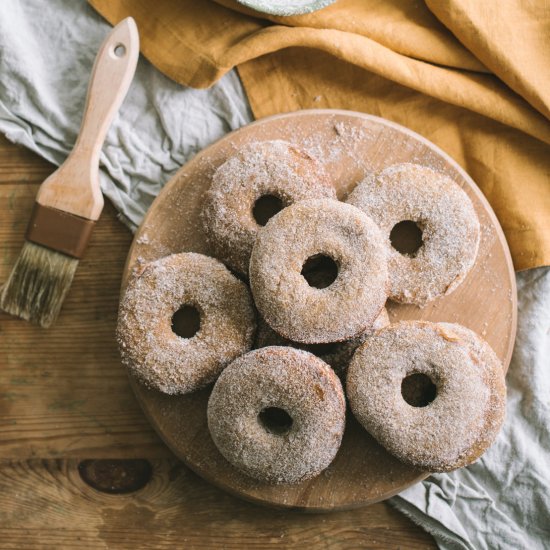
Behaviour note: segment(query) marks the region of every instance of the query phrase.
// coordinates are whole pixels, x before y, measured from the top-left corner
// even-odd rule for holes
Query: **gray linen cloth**
[[[495,445],[475,464],[452,473],[434,475],[390,500],[393,505],[431,533],[441,549],[550,548],[550,269],[538,269],[518,274],[519,300],[519,328],[515,351],[508,376],[508,407],[506,424]],[[0,5],[0,129],[11,140],[26,146],[57,165],[63,161],[76,139],[91,67],[99,45],[110,28],[83,0],[1,0]],[[193,90],[173,83],[141,57],[132,87],[109,132],[101,157],[101,186],[128,225],[135,228],[159,190],[175,171],[198,151],[226,133],[251,121],[252,115],[239,79],[233,70],[209,90]]]
[[[91,68],[100,45],[112,27],[82,0],[47,0],[0,0],[0,129],[12,141],[26,146],[55,164],[61,164],[74,144],[79,129]],[[164,184],[179,168],[197,152],[226,133],[253,120],[245,94],[234,70],[207,91],[185,88],[168,79],[140,56],[135,77],[127,96],[111,126],[100,158],[102,190],[120,212],[123,220],[134,230],[140,223],[145,212]]]

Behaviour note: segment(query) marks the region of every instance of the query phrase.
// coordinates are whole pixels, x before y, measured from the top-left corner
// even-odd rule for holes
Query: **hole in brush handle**
[[[119,43],[114,47],[113,52],[116,57],[121,58],[125,56],[127,51],[125,45],[121,43]]]

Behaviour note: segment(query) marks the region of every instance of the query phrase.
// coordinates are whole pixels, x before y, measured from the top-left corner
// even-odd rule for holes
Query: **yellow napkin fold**
[[[550,264],[550,62],[550,7],[545,2],[456,0],[429,0],[425,3],[412,0],[342,0],[314,14],[284,18],[270,17],[251,11],[230,0],[155,0],[88,0],[112,24],[131,14],[138,23],[143,54],[164,73],[186,86],[207,87],[236,65],[256,117],[305,108],[343,108],[371,113],[405,125],[439,145],[468,171],[488,198],[504,228],[517,270]]]

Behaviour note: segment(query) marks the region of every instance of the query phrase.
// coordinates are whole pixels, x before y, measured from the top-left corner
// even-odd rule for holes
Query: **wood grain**
[[[116,220],[113,207],[107,204],[107,213],[98,223],[85,258],[81,262],[59,320],[52,329],[44,330],[0,312],[0,387],[6,391],[0,391],[0,456],[13,458],[31,456],[49,457],[68,456],[139,456],[145,452],[152,456],[167,456],[168,452],[148,426],[129,388],[125,372],[120,366],[114,335],[120,279],[125,253],[131,240],[131,233]],[[7,205],[0,220],[1,261],[0,266],[0,280],[5,279],[19,252],[37,188],[36,184],[0,184],[0,204]]]
[[[197,548],[258,549],[273,545],[282,548],[331,548],[414,549],[435,547],[427,534],[413,532],[406,518],[387,506],[375,506],[353,512],[325,515],[306,515],[289,511],[274,511],[238,500],[215,488],[196,476],[175,459],[152,460],[153,474],[151,481],[142,489],[130,494],[115,495],[97,491],[85,483],[78,473],[78,460],[35,460],[0,463],[0,531],[2,548],[141,548]]]
[[[248,143],[262,140],[285,139],[321,158],[341,199],[366,175],[400,162],[415,162],[429,166],[449,176],[468,194],[480,220],[481,240],[476,263],[461,286],[451,294],[434,301],[424,308],[387,302],[391,321],[414,319],[461,323],[486,338],[507,369],[510,360],[515,337],[517,312],[515,278],[508,246],[494,213],[476,185],[458,164],[432,143],[402,126],[366,114],[334,110],[311,110],[270,117],[236,131],[204,150],[176,174],[156,199],[136,235],[129,254],[125,274],[126,281],[134,267],[174,252],[191,251],[212,255],[199,220],[204,193],[209,186],[213,173],[228,157]],[[170,396],[147,388],[133,379],[132,386],[153,426],[174,452],[201,476],[236,495],[265,504],[309,510],[339,510],[373,503],[388,498],[429,475],[402,463],[387,452],[348,414],[346,428],[341,447],[332,464],[319,477],[297,484],[276,486],[256,481],[243,474],[222,457],[215,446],[207,429],[206,412],[210,388],[184,396]]]
[[[304,546],[315,548],[435,548],[433,541],[424,531],[383,503],[349,513],[308,516],[295,512],[275,512],[242,502],[207,484],[178,461],[155,434],[139,408],[120,363],[113,336],[123,264],[132,238],[128,230],[116,219],[115,209],[107,203],[85,258],[82,262],[56,327],[45,331],[0,312],[0,546],[5,549],[40,548],[241,548],[289,547]],[[9,143],[0,135],[0,244],[0,281],[5,278],[23,243],[23,236],[38,184],[53,171],[54,167],[27,150]],[[122,496],[99,493],[84,483],[78,474],[79,459],[118,459],[147,458],[153,466],[153,481],[140,492]]]

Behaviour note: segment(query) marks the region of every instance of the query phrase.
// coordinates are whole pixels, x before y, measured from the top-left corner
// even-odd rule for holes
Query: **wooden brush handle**
[[[97,220],[104,205],[99,183],[99,155],[110,125],[128,90],[136,68],[139,52],[139,38],[135,21],[130,17],[120,22],[105,39],[97,55],[91,75],[81,128],[75,145],[67,160],[41,186],[36,199],[39,204],[67,212],[92,220]]]

